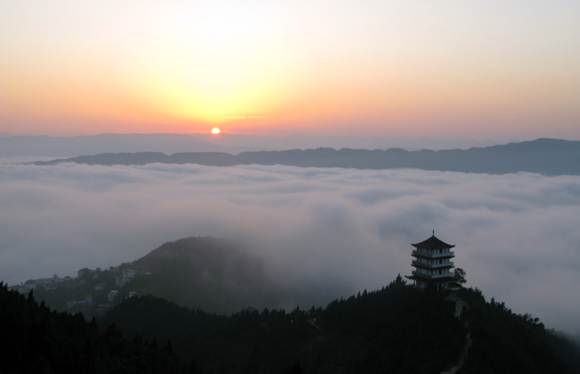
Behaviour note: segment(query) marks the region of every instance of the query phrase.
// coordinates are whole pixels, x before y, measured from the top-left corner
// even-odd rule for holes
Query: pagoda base
[[[454,282],[457,280],[453,277],[428,278],[426,278],[413,275],[411,276],[405,276],[405,278],[415,281],[415,286],[419,288],[426,288],[427,284],[431,283],[435,284],[438,288],[450,289],[449,284]]]

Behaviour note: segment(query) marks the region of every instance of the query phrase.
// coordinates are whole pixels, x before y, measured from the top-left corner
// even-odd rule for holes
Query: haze
[[[411,274],[411,244],[429,238],[433,229],[439,238],[456,246],[456,265],[466,270],[468,283],[520,313],[532,313],[548,326],[579,334],[580,285],[580,177],[572,176],[548,177],[525,173],[497,175],[409,170],[376,171],[269,166],[207,167],[197,165],[87,166],[68,163],[52,166],[23,165],[18,161],[107,152],[153,152],[228,151],[326,147],[434,149],[479,146],[540,138],[580,139],[580,4],[578,0],[544,1],[454,0],[444,1],[263,1],[58,0],[41,2],[7,1],[0,2],[0,167],[0,280],[13,284],[40,277],[73,275],[82,267],[106,267],[138,259],[165,242],[195,235],[233,239],[263,258],[270,277],[324,303],[361,291],[381,288],[398,275]],[[213,127],[221,128],[221,135],[210,135]]]
[[[580,2],[568,0],[554,2],[534,1],[366,1],[362,3],[343,1],[303,1],[281,2],[253,1],[82,1],[58,0],[49,2],[4,1],[0,7],[0,130],[13,134],[75,135],[109,133],[207,133],[216,125],[226,133],[277,135],[285,134],[386,136],[461,139],[529,140],[540,137],[578,139],[580,114]]]
[[[438,237],[457,246],[455,264],[467,271],[468,286],[480,288],[487,297],[502,301],[519,313],[527,312],[539,317],[547,326],[579,333],[577,318],[580,313],[580,282],[577,219],[580,213],[580,179],[576,177],[544,177],[534,174],[510,174],[501,176],[410,170],[367,171],[363,170],[252,166],[219,168],[190,165],[169,165],[155,164],[139,167],[115,166],[111,167],[64,164],[48,167],[3,163],[0,167],[0,250],[2,279],[10,284],[19,283],[31,278],[72,275],[82,267],[106,267],[137,259],[167,241],[195,235],[223,237],[249,243],[253,253],[264,257],[268,274],[281,283],[315,295],[322,305],[334,298],[348,296],[359,291],[381,288],[400,274],[410,274],[412,244],[426,239],[434,228]]]

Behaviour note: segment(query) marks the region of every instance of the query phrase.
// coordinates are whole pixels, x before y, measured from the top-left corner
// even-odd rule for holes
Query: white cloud
[[[377,289],[394,279],[398,273],[410,274],[411,244],[426,239],[434,228],[440,239],[457,245],[455,263],[467,271],[468,286],[480,288],[488,298],[504,301],[517,313],[532,313],[549,326],[579,332],[576,316],[580,314],[580,229],[580,176],[547,177],[524,173],[504,176],[411,170],[362,170],[256,166],[218,168],[195,165],[95,166],[68,164],[46,167],[28,165],[0,164],[0,278],[11,284],[54,274],[73,275],[81,267],[105,267],[137,259],[167,241],[195,235],[233,238],[252,243],[254,252],[264,255],[267,270],[279,282],[324,304],[334,298],[349,295],[363,289]]]

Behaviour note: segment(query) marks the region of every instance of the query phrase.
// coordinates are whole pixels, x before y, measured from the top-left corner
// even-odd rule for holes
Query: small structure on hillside
[[[415,259],[411,262],[414,269],[411,276],[404,276],[415,282],[415,286],[419,288],[425,288],[428,283],[434,283],[440,289],[450,289],[456,287],[456,279],[451,271],[454,267],[454,263],[450,259],[456,256],[450,249],[456,247],[440,240],[435,236],[433,230],[433,236],[422,242],[416,244],[412,244],[416,249],[412,251],[412,255]]]

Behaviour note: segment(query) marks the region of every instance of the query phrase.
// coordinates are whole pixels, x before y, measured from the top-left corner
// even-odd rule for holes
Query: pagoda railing
[[[412,261],[412,266],[417,266],[429,268],[437,268],[454,267],[454,262],[451,261],[442,263],[432,264],[422,262],[415,260]]]
[[[435,254],[428,252],[413,250],[412,253],[413,256],[416,256],[430,258],[436,258],[455,257],[454,252],[450,251],[445,253],[439,253]]]
[[[412,274],[420,277],[432,279],[442,278],[449,277],[453,277],[453,274],[451,273],[437,274],[428,274],[422,273],[416,270],[412,271]]]

